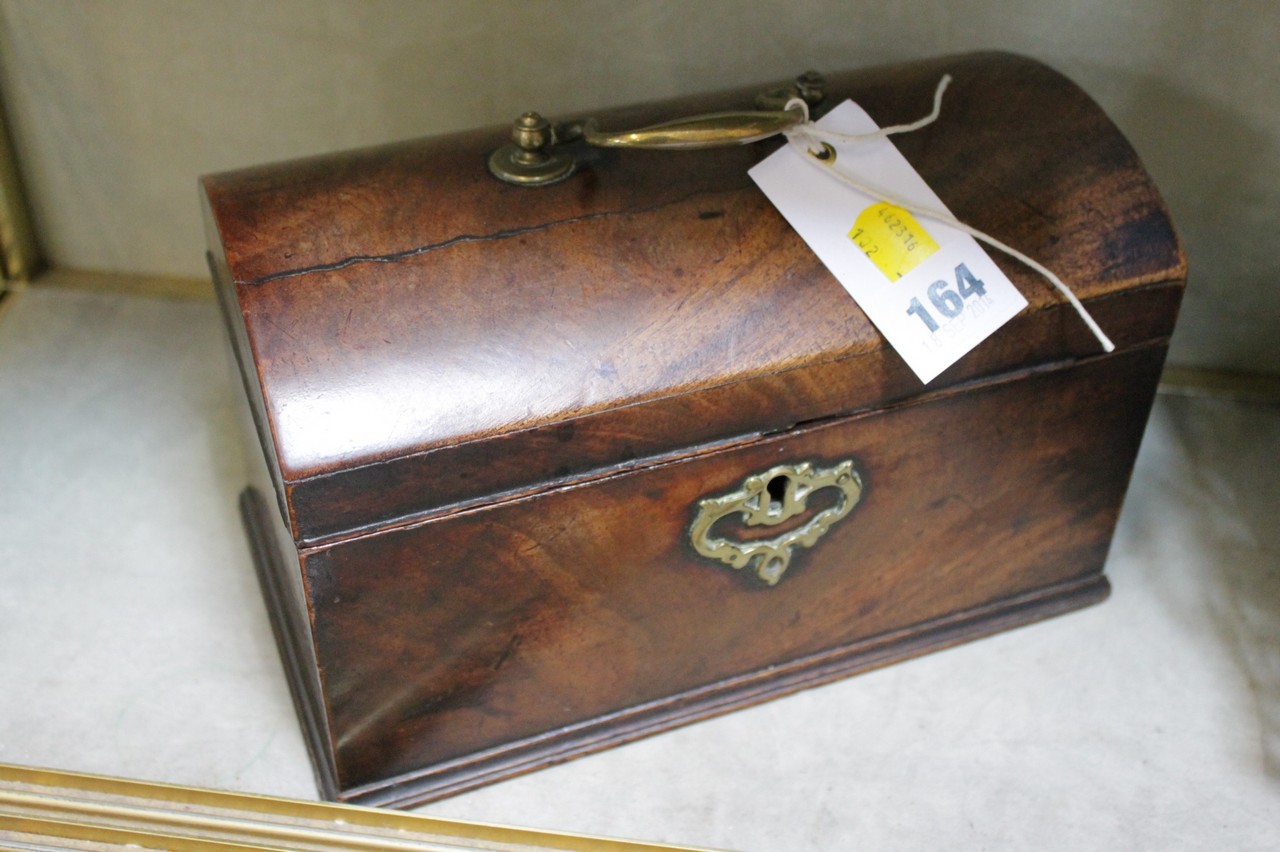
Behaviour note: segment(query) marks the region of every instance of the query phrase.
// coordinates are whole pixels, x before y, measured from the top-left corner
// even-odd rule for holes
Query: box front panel
[[[724,709],[732,700],[697,710],[699,692],[734,679],[767,681],[774,667],[919,625],[1100,573],[1150,404],[1165,349],[1154,345],[1126,354],[1024,374],[990,385],[949,391],[889,410],[801,428],[736,447],[486,507],[306,552],[302,562],[341,789],[374,786],[393,776],[456,772],[501,755],[600,736],[612,725],[636,725],[636,707],[655,718],[680,705],[682,720]],[[809,546],[794,544],[785,573],[773,586],[754,575],[760,561],[739,569],[698,553],[689,534],[704,498],[733,494],[752,475],[808,461],[819,472],[849,461],[863,482],[852,508]],[[715,538],[758,540],[801,528],[844,498],[836,487],[815,489],[804,509],[775,527],[749,527],[732,511],[712,527]],[[774,487],[760,498],[785,504],[784,487]],[[767,696],[756,688],[737,703]]]

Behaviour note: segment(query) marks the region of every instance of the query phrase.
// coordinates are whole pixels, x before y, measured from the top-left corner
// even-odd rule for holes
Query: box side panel
[[[337,796],[336,770],[333,761],[334,747],[324,712],[310,617],[300,570],[299,554],[275,497],[276,492],[257,437],[258,431],[246,396],[241,396],[239,408],[241,428],[248,446],[250,482],[239,496],[239,510],[276,643],[315,772],[318,786],[324,796],[331,799]],[[236,377],[242,379],[244,375],[237,368]]]
[[[1104,587],[1100,575],[1163,360],[1164,346],[1153,345],[1120,355],[1034,371],[989,385],[942,393],[892,409],[804,428],[732,448],[305,552],[303,559],[341,791],[373,801],[415,800],[453,791],[866,666],[982,633],[1096,597]],[[865,483],[857,506],[810,548],[797,548],[786,573],[774,587],[695,552],[689,534],[700,500],[733,492],[748,476],[807,460],[822,469],[852,460]],[[772,534],[738,524],[736,514],[715,527],[727,538]],[[816,675],[807,681],[787,675],[805,662]],[[807,522],[820,503],[784,526]]]
[[[286,505],[262,404],[259,382],[221,247],[206,208],[210,247],[207,257],[220,310],[228,336],[228,365],[243,393],[237,394],[239,422],[246,445],[250,482],[239,497],[240,514],[282,662],[322,794],[331,799],[337,795],[336,769],[333,762],[334,746],[324,712],[311,624],[294,536],[286,520]]]

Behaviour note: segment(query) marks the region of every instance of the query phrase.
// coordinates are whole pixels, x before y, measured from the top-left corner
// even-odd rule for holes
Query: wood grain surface
[[[892,409],[821,424],[753,443],[510,501],[302,553],[307,598],[275,602],[312,635],[323,701],[310,730],[333,796],[374,804],[407,804],[431,799],[821,682],[1094,602],[1106,593],[1101,571],[1164,357],[1163,346],[1149,346],[1118,356],[1009,377],[974,389],[949,390]],[[799,551],[783,580],[773,587],[693,552],[687,533],[697,499],[734,489],[747,476],[782,462],[834,463],[852,458],[865,481],[863,499],[814,549]],[[314,682],[317,669],[295,669],[295,688]],[[297,573],[297,563],[279,562],[274,570]]]
[[[1072,286],[1119,347],[1109,356],[1046,283],[1014,262],[996,258],[1030,303],[1029,309],[924,388],[745,175],[775,144],[701,152],[593,152],[580,174],[550,188],[513,188],[488,176],[484,158],[506,135],[500,128],[204,178],[210,258],[264,465],[242,508],[324,794],[374,804],[414,804],[776,695],[1100,600],[1108,588],[1101,572],[1172,329],[1186,273],[1180,246],[1160,197],[1121,134],[1076,86],[1040,64],[1005,54],[982,54],[832,76],[832,101],[852,96],[883,125],[924,115],[941,73],[956,77],[938,123],[894,142],[959,217],[1047,263]],[[866,482],[860,503],[814,547],[800,551],[775,588],[696,554],[687,535],[697,503],[780,463],[834,464],[850,459]],[[751,90],[619,110],[600,118],[606,128],[637,125],[681,114],[750,105]]]
[[[778,143],[695,152],[599,152],[581,173],[555,186],[533,189],[505,185],[487,174],[484,158],[507,134],[497,128],[205,178],[212,247],[226,285],[236,289],[245,345],[252,353],[285,501],[299,541],[317,542],[348,532],[687,448],[862,409],[921,392],[920,384],[745,174]],[[1163,203],[1127,142],[1081,91],[1045,66],[997,53],[832,77],[832,101],[852,96],[883,124],[927,113],[940,74],[955,76],[939,122],[894,142],[959,217],[1042,260],[1073,286],[1121,348],[1169,334],[1185,270]],[[1032,304],[1016,322],[930,384],[937,387],[1046,361],[1096,352],[1097,344],[1046,283],[1012,261],[998,260]],[[750,104],[753,89],[618,111],[600,119],[605,127],[624,127],[674,115]]]

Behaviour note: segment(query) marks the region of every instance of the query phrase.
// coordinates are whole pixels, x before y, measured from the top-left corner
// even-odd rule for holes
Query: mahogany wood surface
[[[1164,347],[1151,345],[1120,356],[1013,376],[974,389],[950,390],[893,409],[817,425],[743,446],[670,462],[302,553],[308,601],[276,601],[295,622],[309,619],[325,702],[323,726],[310,722],[320,760],[338,797],[369,803],[411,804],[445,795],[732,708],[1093,602],[1106,592],[1101,571],[1164,356]],[[812,549],[800,552],[779,585],[773,587],[694,553],[686,534],[698,497],[719,494],[780,461],[836,462],[852,457],[866,482],[861,502]],[[295,690],[316,672],[295,669]],[[298,565],[281,562],[273,570],[296,573]]]
[[[698,152],[596,152],[581,173],[551,188],[513,188],[487,175],[484,158],[507,134],[500,128],[205,177],[211,263],[263,464],[241,507],[324,794],[374,804],[414,804],[823,681],[1097,601],[1107,592],[1101,571],[1171,333],[1186,274],[1183,256],[1163,203],[1127,142],[1082,91],[1045,66],[1006,54],[978,54],[833,76],[830,100],[852,96],[883,125],[924,115],[940,74],[955,76],[938,123],[894,141],[957,216],[1047,263],[1074,288],[1119,347],[1108,356],[1046,282],[997,255],[1030,308],[924,388],[745,175],[775,144]],[[696,554],[687,537],[697,503],[779,463],[835,464],[851,458],[866,483],[859,504],[814,547],[800,551],[776,587]],[[637,125],[692,112],[750,105],[751,90],[618,110],[601,118],[604,127]]]
[[[778,143],[694,152],[598,152],[582,172],[555,186],[532,189],[505,185],[487,174],[484,158],[507,134],[498,128],[208,177],[204,180],[215,258],[238,300],[245,347],[252,352],[282,495],[298,540],[307,544],[466,503],[702,444],[770,431],[915,395],[922,386],[745,174]],[[1076,86],[1042,65],[1008,55],[988,54],[833,76],[829,101],[852,96],[881,123],[897,123],[926,113],[941,73],[955,76],[938,123],[894,141],[958,216],[1048,263],[1078,292],[1121,347],[1169,335],[1184,272],[1181,253],[1161,199],[1121,134]],[[1013,262],[996,257],[1032,305],[1014,324],[930,384],[932,388],[1097,349],[1097,344],[1045,282]],[[601,118],[603,126],[627,126],[693,112],[749,105],[753,89],[616,111]]]

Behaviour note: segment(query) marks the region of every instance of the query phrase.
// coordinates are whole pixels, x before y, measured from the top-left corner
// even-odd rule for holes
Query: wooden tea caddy
[[[261,475],[241,500],[276,632],[324,795],[369,804],[416,804],[802,688],[1096,602],[1109,591],[1102,570],[1185,284],[1185,263],[1165,206],[1130,145],[1084,92],[1044,65],[1006,54],[980,54],[852,72],[825,81],[827,104],[851,97],[884,126],[924,115],[942,73],[955,78],[939,121],[893,141],[959,218],[1040,260],[1065,279],[1118,346],[1108,355],[1048,284],[1016,262],[995,256],[1030,307],[934,381],[923,387],[746,175],[778,142],[689,152],[614,151],[569,144],[575,172],[536,189],[494,179],[487,161],[508,135],[498,128],[221,174],[202,179],[213,274],[243,383]],[[751,106],[756,89],[617,110],[599,118],[603,127],[637,127],[685,114]]]

